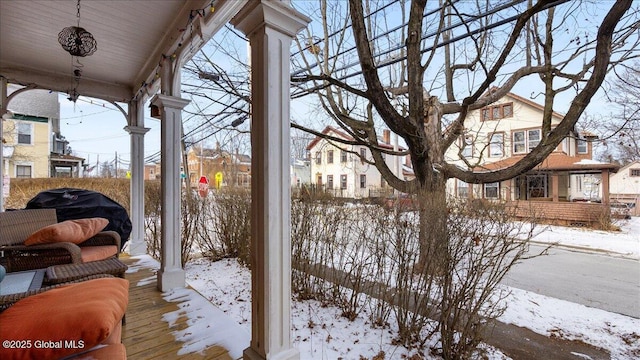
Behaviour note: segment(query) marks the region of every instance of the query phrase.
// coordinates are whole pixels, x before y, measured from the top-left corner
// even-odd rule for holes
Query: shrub
[[[239,262],[246,266],[250,266],[250,245],[251,235],[250,220],[251,204],[250,193],[247,189],[239,188],[223,188],[218,192],[212,194],[202,202],[203,205],[199,222],[198,244],[203,255],[215,260],[230,257],[238,258]]]

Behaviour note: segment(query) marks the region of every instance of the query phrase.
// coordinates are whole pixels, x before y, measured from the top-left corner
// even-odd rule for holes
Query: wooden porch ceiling
[[[58,33],[65,27],[78,25],[76,0],[34,0],[30,1],[0,1],[0,74],[10,82],[24,85],[33,84],[41,88],[67,93],[74,87],[73,69],[81,69],[82,75],[77,90],[81,95],[112,101],[127,102],[148,84],[156,82],[155,75],[163,56],[185,51],[191,56],[192,48],[196,51],[243,6],[246,1],[213,0],[150,0],[112,1],[85,0],[80,2],[80,26],[92,34],[97,42],[97,51],[91,56],[77,58],[80,64],[74,62],[71,55],[62,48],[58,41]],[[194,10],[205,16],[194,16]],[[212,4],[215,10],[211,11]]]

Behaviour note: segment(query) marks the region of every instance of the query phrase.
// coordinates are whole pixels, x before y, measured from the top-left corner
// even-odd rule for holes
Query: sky
[[[127,168],[130,161],[130,138],[128,133],[122,128],[126,126],[126,120],[123,114],[112,105],[103,101],[81,97],[75,104],[67,100],[65,94],[60,94],[60,100],[61,110],[60,114],[62,135],[68,140],[75,155],[85,158],[86,162],[91,165],[97,162],[112,161],[117,157],[120,168]],[[230,61],[225,51],[236,52],[239,58],[246,58],[246,45],[237,33],[225,28],[213,38],[222,45],[218,47],[212,46],[212,40],[205,48],[209,57],[230,75],[238,71]],[[311,111],[305,105],[306,99],[293,101],[291,112],[292,120],[321,130],[327,122],[328,117]],[[145,158],[152,160],[159,160],[158,154],[160,150],[160,124],[158,120],[149,117],[149,109],[145,106],[145,124],[150,130],[145,136]],[[526,98],[531,98],[534,94],[530,88],[530,82],[525,80],[514,88],[514,92]],[[555,110],[562,113],[568,109],[571,100],[570,91],[560,97],[556,102]],[[602,111],[611,111],[610,107],[604,106],[600,95],[594,100],[589,112]],[[314,19],[309,28],[310,34],[321,34],[317,13],[313,13]],[[544,100],[539,96],[531,99],[539,103]],[[299,53],[295,46],[291,49],[293,54]],[[302,12],[312,11],[303,7]],[[297,5],[314,4],[302,2]],[[300,36],[304,37],[306,33],[303,31]],[[211,143],[204,146],[212,147]],[[315,122],[309,124],[310,119]]]
[[[123,128],[128,124],[122,112],[113,105],[104,101],[84,97],[80,97],[75,104],[67,99],[65,94],[59,94],[60,108],[60,119],[61,133],[69,143],[75,156],[85,158],[86,163],[90,165],[107,161],[112,162],[117,156],[121,168],[127,168],[130,162],[130,134]],[[147,107],[145,118],[145,127],[151,128],[145,136],[145,158],[160,152],[160,123],[157,119],[151,118]]]
[[[248,346],[251,332],[250,271],[239,265],[236,259],[225,259],[215,262],[200,258],[186,264],[187,282],[195,291],[188,289],[173,290],[164,295],[165,300],[178,303],[179,309],[165,316],[167,323],[180,316],[188,316],[190,327],[172,333],[176,338],[184,343],[180,354],[196,352],[214,344],[220,344],[226,347],[235,359]],[[640,342],[626,339],[637,339],[640,334],[640,319],[630,317],[514,288],[508,288],[512,294],[504,300],[508,306],[507,311],[498,320],[526,328],[546,336],[557,336],[567,340],[578,340],[609,351],[612,359],[622,360],[635,359],[640,350]],[[293,346],[300,350],[300,359],[357,359],[361,354],[369,360],[381,350],[385,351],[385,359],[405,359],[418,352],[392,343],[395,327],[393,320],[388,328],[372,328],[365,308],[353,322],[340,315],[341,310],[332,306],[324,306],[315,300],[299,301],[294,298],[291,305]],[[640,260],[640,218],[635,216],[632,220],[623,222],[621,232],[610,232],[553,226],[535,237],[535,241],[580,247],[629,259]],[[156,268],[160,265],[145,254],[140,262],[130,267],[128,272],[136,272],[140,266]],[[509,359],[496,349],[488,348],[487,358],[491,360]],[[214,330],[223,327],[226,334]],[[426,354],[425,359],[439,359]],[[156,281],[155,276],[146,281]],[[578,358],[590,358],[578,355],[574,354]]]

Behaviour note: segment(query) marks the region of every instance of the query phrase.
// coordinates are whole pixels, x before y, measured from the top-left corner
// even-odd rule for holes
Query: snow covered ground
[[[603,251],[615,256],[620,256],[640,260],[640,217],[632,217],[632,220],[620,220],[616,223],[622,229],[618,232],[611,232],[581,228],[554,226],[543,227],[544,231],[535,236],[531,241],[546,243],[557,243],[562,246],[575,247],[587,250],[599,251]]]
[[[521,290],[512,288],[507,311],[499,320],[528,328],[540,334],[578,340],[609,350],[614,360],[636,359],[640,357],[640,320]],[[385,355],[384,359],[399,359],[409,358],[418,352],[393,344],[394,324],[384,328],[373,328],[367,316],[368,309],[364,309],[359,318],[352,322],[340,316],[340,309],[324,306],[316,301],[292,301],[292,334],[295,346],[299,349],[302,359],[358,359],[362,356],[371,359],[382,351]],[[251,323],[250,286],[250,272],[231,258],[213,263],[205,259],[198,259],[187,265],[187,282],[223,312],[190,311],[193,318],[202,321],[219,322],[221,312],[246,331],[246,336],[238,336],[237,344],[226,344],[234,354],[248,346]],[[631,220],[620,223],[622,231],[618,232],[596,231],[578,228],[550,227],[535,237],[534,241],[556,243],[564,246],[577,247],[592,251],[605,251],[617,256],[635,259],[640,259],[640,218],[636,217]],[[194,338],[189,346],[189,351],[197,350],[199,344],[206,345],[202,338],[207,336],[203,334]],[[488,349],[489,359],[506,359],[504,355],[494,349]],[[194,329],[184,331],[190,334],[202,332],[202,324],[194,325]],[[426,359],[434,358],[427,354],[419,353]],[[173,296],[170,292],[166,297],[170,300]],[[640,260],[638,268],[640,277]]]

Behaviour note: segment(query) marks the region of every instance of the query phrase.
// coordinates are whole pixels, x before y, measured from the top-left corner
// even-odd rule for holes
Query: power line
[[[422,54],[461,40],[476,34],[487,31],[514,21],[519,18],[522,14],[517,14],[512,16],[488,25],[481,26],[473,30],[468,31],[463,34],[445,41],[440,42],[435,45],[429,46],[421,50]],[[305,90],[294,91],[291,96],[293,99],[303,97],[313,92],[327,87],[329,85],[319,85]],[[406,60],[406,56],[386,60],[375,65],[377,69],[383,68]],[[569,0],[556,0],[544,6],[541,11],[560,5]],[[342,81],[362,74],[362,69],[340,77],[336,79]],[[356,61],[335,71],[346,70],[360,64]],[[498,7],[500,11],[512,6],[516,3],[510,3],[509,6],[503,5]],[[425,40],[429,37],[435,36],[438,32],[436,31],[428,34],[428,36],[420,39]],[[465,23],[460,22],[447,28],[450,30]],[[474,15],[473,18],[479,18],[485,16],[486,12],[480,15]],[[487,13],[493,14],[496,13],[495,8]],[[526,0],[517,0],[517,3],[521,3]],[[374,57],[379,57],[381,54],[374,54]]]

